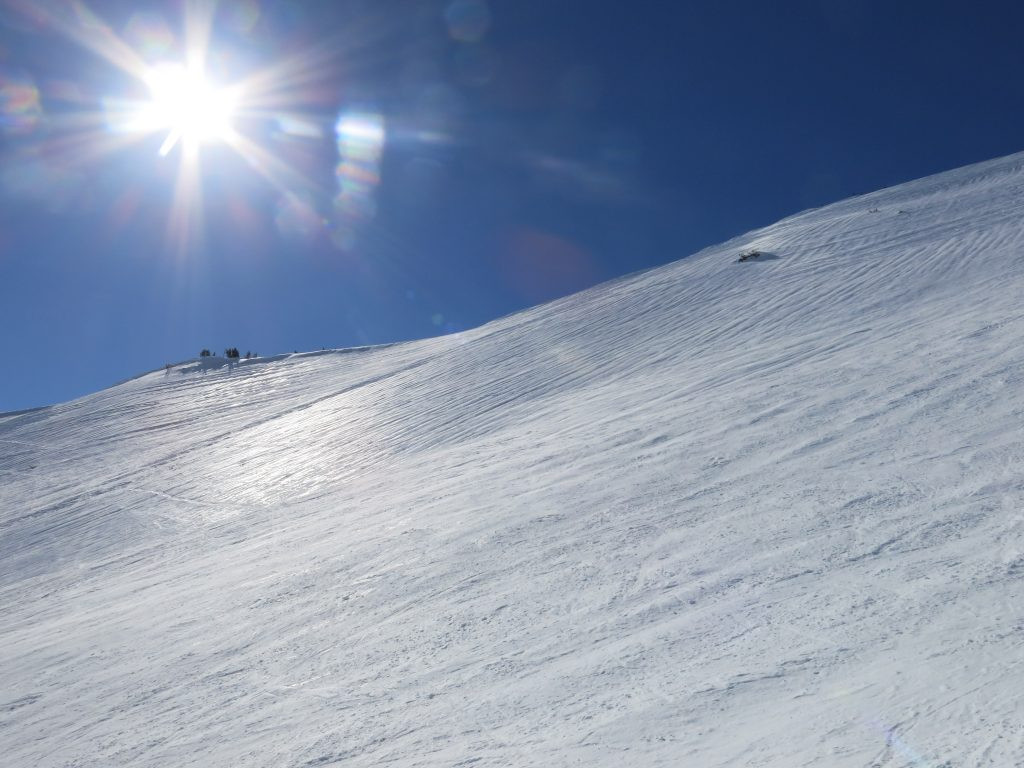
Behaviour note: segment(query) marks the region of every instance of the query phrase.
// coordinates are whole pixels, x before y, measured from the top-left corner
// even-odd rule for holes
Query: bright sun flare
[[[252,63],[220,51],[215,60],[234,78],[226,85],[207,77],[205,65],[215,39],[213,22],[217,3],[204,0],[183,0],[183,36],[179,40],[159,17],[133,15],[127,26],[143,46],[140,51],[121,38],[82,0],[15,0],[44,22],[132,79],[129,92],[111,93],[100,99],[102,111],[82,114],[87,128],[99,123],[105,129],[97,141],[87,130],[68,144],[78,150],[78,140],[97,155],[161,135],[160,156],[168,156],[180,145],[166,232],[183,259],[203,232],[203,174],[201,144],[222,143],[253,171],[262,176],[279,196],[275,223],[282,233],[325,233],[338,248],[351,251],[357,231],[373,219],[376,210],[374,192],[380,181],[380,160],[386,136],[383,114],[364,110],[343,109],[333,128],[338,162],[332,164],[336,186],[325,188],[319,175],[311,176],[275,151],[280,142],[298,141],[311,148],[310,140],[327,139],[330,131],[323,126],[322,112],[306,112],[306,99],[323,84],[325,69],[332,72],[339,52],[333,47],[319,47],[239,76],[239,64]],[[273,123],[275,143],[269,147],[244,130],[267,128]],[[156,48],[181,58],[154,64],[147,58]],[[426,141],[447,141],[447,136],[431,133]],[[158,175],[161,180],[173,178],[164,166]],[[68,124],[78,126],[77,114]]]
[[[213,140],[228,140],[232,134],[232,120],[234,112],[234,98],[228,91],[218,88],[207,80],[200,68],[174,64],[165,64],[154,68],[147,73],[145,80],[151,92],[151,101],[143,105],[137,126],[148,131],[167,131],[167,136],[160,149],[160,155],[167,155],[180,140],[187,149],[192,149],[201,143]]]

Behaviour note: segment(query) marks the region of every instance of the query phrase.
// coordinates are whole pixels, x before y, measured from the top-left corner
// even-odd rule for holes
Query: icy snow
[[[0,418],[0,761],[9,766],[786,766],[1009,766],[1024,762],[1024,155],[1016,155],[809,211],[662,268],[637,274],[461,334],[382,348],[266,358],[201,371],[195,363],[163,369],[71,403]],[[767,258],[736,263],[751,248]]]

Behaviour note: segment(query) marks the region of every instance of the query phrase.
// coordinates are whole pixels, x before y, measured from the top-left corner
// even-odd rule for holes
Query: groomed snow
[[[193,363],[155,372],[74,402],[0,419],[0,761],[9,766],[728,766],[1009,766],[1024,762],[1024,157],[1015,155],[798,215],[693,256],[454,336],[381,348],[281,356],[203,370]],[[740,264],[736,257],[752,247],[768,257]]]

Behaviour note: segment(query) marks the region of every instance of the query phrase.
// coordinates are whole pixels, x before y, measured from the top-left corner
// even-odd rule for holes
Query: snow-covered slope
[[[462,334],[392,347],[280,357],[202,372],[192,365],[159,371],[71,403],[0,419],[0,758],[10,766],[563,766],[1006,766],[1024,763],[1024,159],[1017,155],[810,211],[663,268],[634,275]],[[759,262],[735,263],[747,247],[767,254]]]

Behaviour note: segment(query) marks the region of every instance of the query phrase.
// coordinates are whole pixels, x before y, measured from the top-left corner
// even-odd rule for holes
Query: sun
[[[160,150],[160,155],[167,155],[180,140],[187,151],[211,141],[230,141],[233,134],[233,122],[236,100],[230,89],[220,88],[208,78],[199,66],[168,63],[151,68],[143,78],[150,91],[150,100],[141,106],[135,127],[148,132],[168,132]]]
[[[146,171],[153,171],[153,184],[172,184],[167,221],[167,241],[175,246],[178,258],[185,259],[204,235],[204,183],[215,178],[220,192],[227,174],[256,172],[278,197],[277,229],[289,232],[294,218],[299,230],[323,233],[341,250],[352,250],[357,230],[371,222],[376,212],[375,189],[381,183],[380,164],[387,133],[383,115],[371,109],[344,107],[335,122],[333,136],[323,113],[324,98],[329,96],[342,51],[335,41],[315,45],[290,57],[254,67],[257,59],[217,46],[214,24],[218,3],[207,0],[180,0],[183,32],[178,37],[158,14],[136,12],[124,27],[135,45],[122,38],[89,6],[90,0],[0,0],[0,7],[13,2],[35,23],[51,28],[118,70],[110,91],[97,98],[99,109],[68,113],[65,132],[53,146],[68,153],[82,154],[82,162],[96,160],[116,150],[146,151],[158,141],[161,160],[130,169],[124,180],[140,184]],[[135,186],[119,198],[118,212],[135,210]],[[78,104],[84,95],[70,81],[59,85]],[[326,158],[327,146],[336,157],[319,174],[312,162]],[[416,131],[415,140],[446,141],[440,134]],[[232,212],[248,216],[246,200],[232,200]],[[293,147],[311,162],[293,163]],[[199,148],[212,144],[222,145],[208,157]],[[243,3],[258,16],[258,2]],[[203,169],[208,160],[216,167]],[[331,184],[324,183],[332,169]]]

